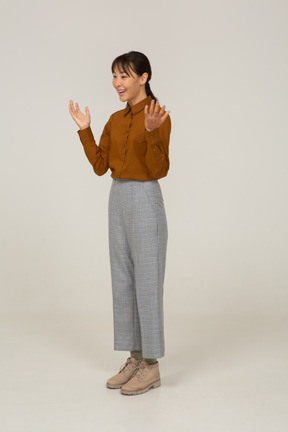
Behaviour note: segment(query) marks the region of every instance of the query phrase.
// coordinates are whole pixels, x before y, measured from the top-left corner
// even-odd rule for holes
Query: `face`
[[[140,77],[130,69],[130,76],[128,75],[122,70],[116,67],[113,73],[113,78],[112,83],[118,94],[121,101],[124,102],[128,102],[131,107],[142,100],[147,97],[145,89],[145,83],[149,74],[145,73]]]

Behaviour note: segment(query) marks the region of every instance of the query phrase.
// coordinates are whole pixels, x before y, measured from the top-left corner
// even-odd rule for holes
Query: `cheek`
[[[135,82],[134,87],[135,91],[138,92],[140,91],[141,87],[140,82],[136,81],[138,82]]]
[[[131,88],[135,94],[136,92],[137,94],[138,87],[134,81],[132,85],[131,84]]]

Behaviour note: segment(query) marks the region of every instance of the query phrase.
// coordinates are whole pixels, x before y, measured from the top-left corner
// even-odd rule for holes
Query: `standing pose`
[[[105,126],[97,146],[90,127],[90,112],[86,106],[85,113],[81,112],[78,104],[70,100],[70,114],[79,127],[78,133],[86,155],[96,174],[102,176],[110,167],[112,180],[108,206],[109,220],[109,246],[113,299],[114,337],[114,350],[130,351],[130,356],[117,374],[108,380],[106,384],[109,389],[121,388],[121,393],[127,395],[139,394],[160,386],[159,365],[157,359],[164,356],[163,302],[163,288],[168,234],[166,216],[162,194],[158,179],[166,176],[169,168],[169,143],[171,127],[169,111],[165,112],[165,105],[161,108],[150,88],[151,68],[148,58],[142,53],[133,51],[116,58],[112,64],[113,84],[122,102],[126,102],[125,108],[112,114]]]

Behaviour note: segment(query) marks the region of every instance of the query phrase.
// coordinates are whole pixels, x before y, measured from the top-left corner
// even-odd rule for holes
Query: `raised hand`
[[[154,100],[151,101],[150,107],[146,106],[144,111],[145,119],[145,129],[149,132],[150,132],[158,128],[165,120],[169,115],[170,111],[165,112],[165,106],[163,106],[160,111],[159,103],[157,100],[156,105]]]
[[[85,108],[85,114],[80,111],[79,106],[77,102],[75,104],[76,109],[75,110],[73,102],[74,101],[70,100],[69,105],[69,111],[72,117],[78,126],[81,130],[89,127],[90,126],[91,118],[89,110],[87,106]]]

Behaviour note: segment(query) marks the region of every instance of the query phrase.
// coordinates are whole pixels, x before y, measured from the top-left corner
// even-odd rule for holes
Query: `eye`
[[[127,78],[127,75],[122,75],[121,78],[123,79]]]

